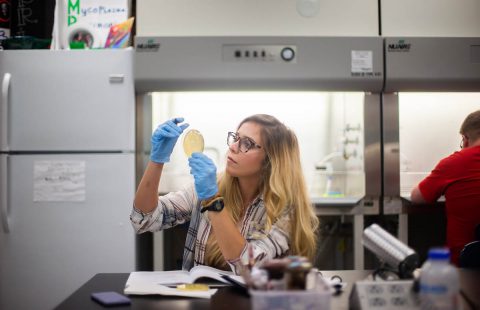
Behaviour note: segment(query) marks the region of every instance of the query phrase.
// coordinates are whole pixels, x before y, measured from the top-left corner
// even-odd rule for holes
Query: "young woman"
[[[158,197],[158,188],[164,163],[168,162],[176,141],[188,124],[182,124],[184,118],[177,118],[168,121],[157,128],[152,137],[152,148],[150,160],[137,191],[131,216],[131,222],[138,233],[149,231],[157,231],[190,221],[183,255],[183,269],[189,270],[196,265],[207,265],[239,273],[252,255],[256,263],[288,255],[301,255],[314,259],[316,247],[316,232],[318,220],[310,203],[301,167],[298,142],[294,133],[274,117],[269,115],[259,114],[245,118],[239,125],[236,132],[229,132],[227,140],[228,147],[226,168],[224,172],[218,176],[214,163],[202,153],[193,153],[189,159],[189,163],[194,180],[193,184],[180,191]]]

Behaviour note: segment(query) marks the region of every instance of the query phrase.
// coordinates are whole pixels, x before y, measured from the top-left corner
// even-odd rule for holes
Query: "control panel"
[[[354,287],[350,296],[350,309],[356,309],[420,309],[420,300],[417,293],[413,289],[413,280],[404,280],[400,281],[362,281],[356,282]]]
[[[297,47],[293,45],[223,45],[222,53],[224,62],[248,62],[259,63],[263,62],[290,63],[296,63]]]

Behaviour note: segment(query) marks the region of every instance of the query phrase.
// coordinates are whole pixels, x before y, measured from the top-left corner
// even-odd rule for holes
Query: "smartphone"
[[[129,305],[131,304],[131,300],[127,297],[119,293],[112,291],[108,291],[104,292],[96,292],[91,294],[91,299],[92,299],[100,304],[104,306],[112,306]]]

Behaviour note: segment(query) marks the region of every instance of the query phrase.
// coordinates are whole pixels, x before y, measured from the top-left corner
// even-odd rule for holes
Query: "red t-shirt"
[[[445,195],[445,200],[447,223],[447,245],[451,251],[452,262],[458,265],[459,253],[467,243],[474,241],[474,232],[476,225],[480,224],[480,145],[463,149],[441,160],[430,174],[419,185],[420,191],[425,200],[429,203],[435,202],[440,196]]]

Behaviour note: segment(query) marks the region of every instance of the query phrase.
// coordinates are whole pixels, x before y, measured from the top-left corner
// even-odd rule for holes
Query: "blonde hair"
[[[319,222],[311,204],[307,190],[301,165],[299,147],[297,138],[293,131],[288,128],[274,117],[266,114],[256,114],[245,119],[239,124],[238,129],[243,123],[252,122],[262,126],[261,133],[263,143],[262,147],[266,154],[262,169],[263,171],[258,193],[262,193],[267,216],[265,231],[267,232],[284,211],[291,211],[290,250],[289,254],[305,256],[313,260],[316,252],[317,230]],[[238,179],[225,172],[219,179],[219,194],[224,197],[225,208],[229,211],[233,221],[237,223],[243,214],[243,202],[240,190]],[[217,266],[225,266],[225,261],[216,242],[215,238],[209,238],[205,255],[205,260],[208,265]]]

